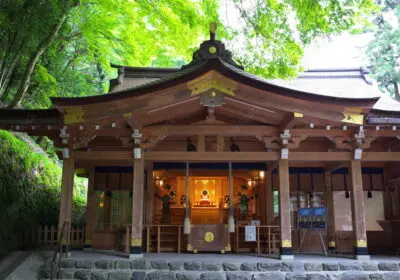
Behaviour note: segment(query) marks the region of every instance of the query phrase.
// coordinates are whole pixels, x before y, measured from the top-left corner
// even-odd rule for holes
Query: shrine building
[[[47,136],[53,141],[63,162],[61,202],[58,227],[68,235],[71,225],[72,200],[74,173],[84,174],[88,179],[88,195],[85,237],[86,250],[115,250],[131,257],[139,257],[144,252],[200,252],[277,254],[282,259],[291,259],[296,252],[323,253],[347,253],[366,260],[370,254],[391,252],[400,246],[400,240],[394,237],[400,232],[400,103],[382,95],[369,79],[366,69],[325,69],[304,71],[295,81],[267,80],[249,73],[234,61],[230,53],[212,30],[210,40],[204,41],[193,55],[193,61],[180,68],[151,68],[118,66],[118,77],[110,82],[110,93],[76,98],[52,97],[53,107],[45,110],[0,109],[0,129],[23,132],[33,136]],[[62,240],[68,246],[68,237]]]

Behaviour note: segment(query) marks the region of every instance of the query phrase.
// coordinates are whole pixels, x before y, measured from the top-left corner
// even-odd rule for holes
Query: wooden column
[[[353,229],[355,240],[355,244],[354,248],[356,259],[368,259],[367,238],[366,233],[365,210],[363,195],[362,177],[361,164],[361,160],[351,160],[350,165],[351,187],[352,221],[353,225]]]
[[[267,193],[265,181],[265,176],[263,180],[262,181],[260,177],[260,182],[259,186],[258,195],[259,195],[256,201],[257,201],[257,214],[260,218],[260,221],[261,225],[265,225],[267,222]],[[264,173],[265,175],[265,170]]]
[[[281,259],[293,259],[291,232],[290,209],[290,199],[289,176],[289,161],[286,159],[280,159],[278,164],[279,176],[279,199],[280,211],[281,242],[280,253]]]
[[[272,225],[275,223],[274,218],[274,199],[273,195],[272,176],[272,170],[270,169],[265,172],[265,179],[266,199],[266,206],[264,211],[266,212],[266,224],[268,225]]]
[[[135,158],[133,165],[133,179],[132,202],[132,223],[131,242],[130,251],[131,257],[135,257],[142,254],[142,240],[143,218],[143,209],[144,187],[144,169],[143,150],[140,153],[140,158]],[[139,147],[134,149],[140,149]]]
[[[326,204],[328,211],[328,223],[327,227],[328,247],[329,251],[336,251],[336,238],[335,223],[334,204],[333,191],[332,176],[331,172],[325,172],[325,188]]]
[[[62,179],[61,193],[60,210],[59,215],[58,234],[61,235],[61,230],[64,226],[63,236],[61,242],[62,242],[63,252],[67,253],[68,247],[70,241],[69,239],[71,226],[72,214],[72,203],[73,189],[74,177],[75,161],[71,152],[69,158],[63,160]]]
[[[94,227],[96,223],[96,207],[97,209],[96,201],[97,203],[96,197],[95,188],[94,190],[95,184],[94,185],[95,172],[94,167],[90,167],[88,170],[88,180],[87,203],[86,214],[85,237],[85,248],[91,248],[92,246],[92,238]]]
[[[390,190],[390,188],[388,182],[388,173],[386,169],[386,164],[382,175],[383,177],[383,182],[384,196],[384,212],[385,220],[389,220],[392,219],[393,215],[393,210],[392,193]]]
[[[153,175],[153,162],[151,161],[146,161],[146,176],[147,174],[146,181],[146,201],[145,220],[145,224],[149,225],[153,224],[153,215],[154,217],[153,209],[154,196]]]

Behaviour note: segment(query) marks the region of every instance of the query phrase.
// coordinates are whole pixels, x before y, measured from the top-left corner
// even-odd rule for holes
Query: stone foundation
[[[142,259],[130,260],[99,260],[73,259],[62,259],[59,273],[60,279],[103,280],[173,280],[248,280],[322,280],[326,279],[345,280],[389,280],[400,279],[400,270],[399,263],[393,262],[330,262],[323,263],[315,262],[278,262],[274,261],[246,262],[190,261],[186,262],[178,261],[155,260],[151,261]],[[50,279],[50,261],[42,271],[42,279]]]

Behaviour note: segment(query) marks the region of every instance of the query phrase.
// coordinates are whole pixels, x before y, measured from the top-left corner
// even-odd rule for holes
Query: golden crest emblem
[[[210,241],[211,243],[214,239],[214,234],[211,232],[206,232],[204,235],[204,240],[209,243]]]

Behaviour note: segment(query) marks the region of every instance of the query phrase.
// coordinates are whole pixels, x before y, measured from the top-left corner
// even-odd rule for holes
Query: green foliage
[[[253,1],[233,0],[235,6],[244,22],[243,26],[229,28],[235,41],[241,35],[245,37],[242,44],[239,48],[232,44],[237,49],[234,53],[236,59],[242,63],[247,71],[268,78],[283,78],[295,76],[300,69],[300,61],[302,57],[304,46],[311,42],[314,38],[332,34],[337,34],[345,30],[359,29],[369,24],[367,20],[372,11],[376,10],[372,0],[343,1],[339,0],[322,0],[318,1],[302,0],[287,0],[283,1],[271,0],[259,0]]]
[[[389,3],[383,7],[384,12],[388,12],[392,11],[395,19],[393,22],[386,20],[381,14],[377,17],[376,21],[378,28],[373,39],[368,48],[367,53],[370,59],[372,66],[372,72],[382,90],[390,95],[397,100],[400,101],[400,89],[399,91],[400,83],[400,2],[397,0],[397,5],[390,6],[389,4],[396,1],[388,1]]]
[[[0,130],[0,171],[1,175],[0,184],[0,204],[2,207],[0,214],[0,255],[19,246],[20,238],[20,234],[25,230],[29,230],[40,224],[45,225],[57,225],[60,199],[61,167],[57,165],[54,161],[39,153],[33,153],[27,144],[8,132]],[[84,213],[86,204],[85,183],[84,179],[76,178],[74,188],[73,211],[73,223],[78,224],[83,222],[82,217]]]

